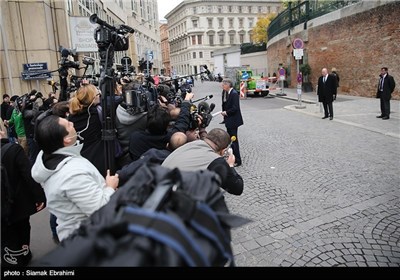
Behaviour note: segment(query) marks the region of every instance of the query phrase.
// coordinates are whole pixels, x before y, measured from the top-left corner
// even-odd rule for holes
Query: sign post
[[[240,84],[240,95],[241,99],[247,99],[247,80],[249,79],[249,75],[248,72],[244,71],[243,73],[242,71],[242,82]]]
[[[298,105],[294,106],[298,109],[303,109],[307,107],[303,105],[302,104],[302,73],[300,72],[299,65],[299,60],[301,60],[303,56],[304,52],[304,43],[300,38],[296,38],[293,42],[293,46],[294,48],[293,53],[296,60],[297,70],[297,87]]]
[[[278,96],[286,96],[286,94],[284,92],[284,83],[286,72],[284,68],[282,67],[281,67],[278,72],[279,74],[280,91],[281,92],[276,95]]]

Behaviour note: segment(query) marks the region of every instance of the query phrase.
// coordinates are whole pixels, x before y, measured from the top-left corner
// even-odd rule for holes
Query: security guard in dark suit
[[[333,107],[332,102],[336,99],[337,91],[337,80],[335,76],[331,75],[329,75],[327,68],[323,68],[322,71],[322,75],[319,77],[318,82],[318,88],[317,92],[318,96],[318,100],[323,103],[324,110],[325,116],[321,119],[325,119],[329,117],[330,120],[334,119],[333,118]]]
[[[386,67],[382,67],[377,91],[377,98],[380,98],[381,115],[377,116],[377,118],[381,118],[384,120],[386,120],[390,118],[390,103],[391,95],[394,90],[395,86],[395,82],[393,77],[388,74],[388,68]]]

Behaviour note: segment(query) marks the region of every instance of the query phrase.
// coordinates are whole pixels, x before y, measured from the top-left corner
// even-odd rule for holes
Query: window
[[[196,20],[192,20],[192,22],[193,28],[197,28],[198,26],[198,21]]]
[[[192,45],[196,45],[196,36],[191,36],[192,38]]]
[[[197,11],[196,7],[193,7],[193,14],[196,14],[197,12]]]
[[[239,35],[240,44],[243,44],[244,42],[244,35],[242,34]]]
[[[231,13],[232,11],[232,6],[228,6],[228,12]]]
[[[218,13],[221,14],[222,14],[222,6],[218,6]]]
[[[229,18],[228,21],[229,19],[229,28],[233,28],[233,18]]]
[[[212,29],[213,27],[213,20],[214,19],[210,18],[208,20],[208,28]]]
[[[220,34],[219,37],[219,44],[222,45],[224,44],[224,34]]]
[[[243,18],[239,18],[239,28],[243,28]]]
[[[249,18],[248,20],[249,26],[247,27],[252,28],[253,26],[253,18]]]
[[[199,52],[199,58],[203,58],[203,52]]]
[[[196,59],[196,52],[193,52],[192,55],[193,59]]]
[[[230,35],[229,36],[231,46],[232,45],[234,44],[234,35],[232,34]]]
[[[212,47],[214,44],[214,35],[209,35],[209,43]]]
[[[258,6],[258,13],[260,13],[261,15],[262,11],[262,7],[260,6]]]
[[[197,42],[200,46],[202,43],[202,35],[198,35],[197,38],[197,39],[198,42]]]
[[[218,18],[219,28],[223,28],[223,18]]]
[[[242,6],[238,6],[238,12],[241,13],[242,13]]]

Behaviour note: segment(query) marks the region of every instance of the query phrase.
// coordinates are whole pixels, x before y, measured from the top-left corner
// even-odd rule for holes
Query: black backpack
[[[14,143],[7,143],[1,147],[1,203],[1,216],[2,222],[9,223],[9,220],[11,216],[12,209],[16,194],[16,191],[11,184],[9,179],[7,170],[3,163],[4,156]]]
[[[131,267],[154,266],[234,266],[234,261],[231,246],[230,228],[246,224],[250,220],[229,214],[223,195],[220,189],[221,179],[217,173],[207,170],[195,172],[184,172],[177,169],[171,170],[155,164],[146,164],[140,168],[128,182],[117,190],[108,203],[85,220],[78,229],[66,239],[62,241],[60,246],[39,260],[34,266],[57,266],[61,267],[102,266],[127,266]]]

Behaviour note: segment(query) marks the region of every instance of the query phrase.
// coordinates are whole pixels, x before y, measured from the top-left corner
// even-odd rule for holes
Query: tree
[[[267,43],[268,39],[268,37],[267,30],[270,23],[276,16],[275,14],[269,14],[261,18],[260,16],[258,19],[256,25],[252,30],[253,36],[253,41],[256,43]]]

